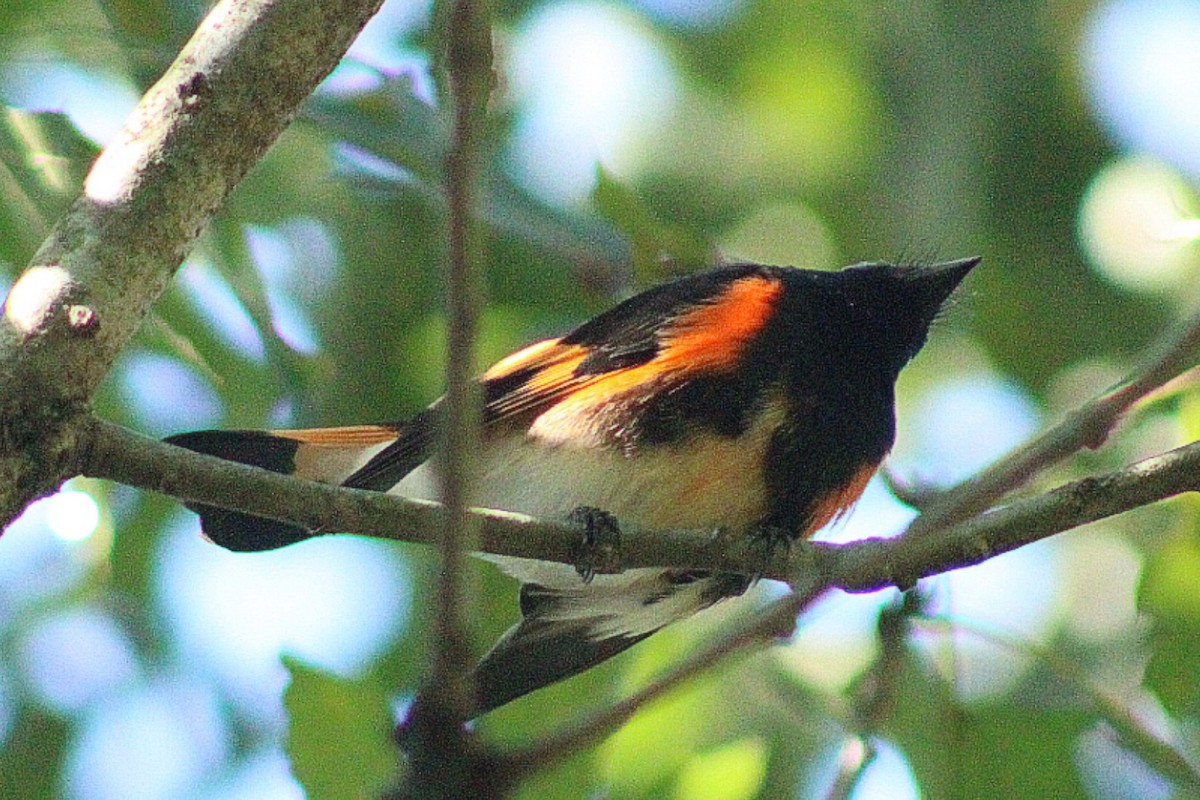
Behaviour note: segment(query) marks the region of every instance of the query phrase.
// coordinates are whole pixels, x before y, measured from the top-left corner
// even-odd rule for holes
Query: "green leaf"
[[[397,753],[391,742],[386,695],[370,680],[353,681],[333,676],[306,665],[294,657],[283,656],[284,664],[291,674],[291,681],[284,694],[284,705],[289,717],[286,747],[293,773],[304,788],[309,800],[344,800],[376,798],[395,773]]]
[[[303,108],[302,117],[353,149],[377,159],[382,170],[378,175],[367,170],[351,174],[346,180],[367,191],[389,193],[402,191],[414,194],[439,213],[445,213],[444,166],[452,129],[445,113],[414,94],[411,78],[404,76],[381,76],[379,85],[374,90],[349,94],[317,93]],[[499,169],[485,177],[483,207],[485,220],[494,232],[511,235],[551,253],[563,254],[577,262],[591,265],[621,263],[628,257],[624,245],[609,227],[590,217],[551,208],[534,198]],[[390,167],[396,168],[396,175],[385,174]]]
[[[621,183],[602,167],[598,167],[596,183],[591,198],[596,210],[628,238],[631,244],[633,265],[638,285],[654,284],[661,280],[664,271],[671,273],[684,273],[708,266],[713,262],[715,250],[711,242],[698,232],[681,225],[663,224],[634,191]]]
[[[979,707],[966,707],[957,702],[949,686],[910,654],[906,662],[897,693],[895,710],[883,729],[887,737],[902,748],[911,765],[923,796],[956,798],[991,797],[1051,797],[1062,800],[1087,797],[1074,766],[1075,747],[1078,736],[1095,718],[1077,708],[1033,707],[1009,702]]]
[[[26,710],[8,731],[0,752],[0,797],[32,800],[60,797],[59,774],[66,756],[71,730],[65,721],[41,711]]]
[[[0,259],[16,262],[25,262],[45,236],[54,221],[78,193],[86,173],[98,150],[95,145],[78,131],[65,115],[57,113],[35,113],[0,106]]]
[[[949,687],[941,680],[929,674],[909,652],[905,658],[901,674],[896,682],[894,707],[881,732],[903,750],[909,761],[923,796],[936,797],[951,797],[955,778],[952,754],[957,752],[953,730],[960,711]]]
[[[1195,676],[1200,672],[1200,591],[1197,587],[1196,575],[1200,572],[1200,543],[1196,535],[1196,511],[1193,503],[1180,503],[1183,521],[1180,528],[1147,559],[1139,589],[1139,607],[1153,619],[1151,658],[1144,677],[1147,687],[1154,691],[1172,715],[1193,715],[1200,706]]]
[[[402,167],[429,185],[440,185],[451,131],[450,122],[446,115],[414,94],[411,77],[405,76],[381,76],[379,87],[371,91],[344,95],[325,92],[314,95],[302,109],[302,118],[316,123],[325,131],[363,151]]]
[[[691,761],[710,724],[709,710],[712,706],[709,687],[692,685],[671,693],[642,707],[636,715],[601,747],[600,756],[604,775],[617,797],[660,797],[664,786],[683,766]]]
[[[765,744],[760,738],[747,738],[722,745],[695,756],[686,764],[680,775],[675,794],[677,800],[750,800],[758,796],[766,771],[768,752]]]

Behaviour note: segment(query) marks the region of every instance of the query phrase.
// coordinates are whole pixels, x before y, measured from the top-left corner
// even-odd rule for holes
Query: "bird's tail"
[[[398,427],[383,425],[363,425],[354,427],[268,431],[196,431],[168,437],[166,442],[198,452],[276,472],[332,484],[343,483],[398,437]],[[256,551],[274,549],[306,539],[312,534],[304,528],[276,520],[203,504],[188,504],[188,508],[200,515],[204,535],[220,546],[237,551]]]
[[[616,655],[670,623],[686,618],[724,598],[743,593],[749,582],[744,576],[644,569],[616,575],[602,575],[585,584],[567,567],[553,584],[523,583],[520,595],[522,620],[502,636],[476,667],[477,713],[483,713],[535,690],[574,675]],[[514,559],[503,559],[504,569],[519,575],[526,570],[513,566]],[[545,576],[550,565],[542,564],[531,568]]]

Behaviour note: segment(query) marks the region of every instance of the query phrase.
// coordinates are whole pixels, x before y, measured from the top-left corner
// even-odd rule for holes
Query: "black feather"
[[[168,437],[163,441],[197,452],[285,474],[293,474],[295,455],[300,445],[298,441],[260,431],[221,431],[209,430],[185,433]],[[206,505],[189,503],[187,507],[200,516],[203,533],[213,542],[229,550],[244,552],[274,549],[309,538],[310,532],[302,527],[266,518]]]
[[[437,435],[438,405],[436,404],[415,416],[398,430],[398,438],[341,483],[344,487],[387,492],[418,466],[430,457],[436,444]]]
[[[577,674],[620,653],[649,636],[652,632],[629,636],[620,636],[598,639],[589,634],[590,621],[549,621],[539,616],[538,606],[553,604],[556,592],[534,584],[525,584],[521,588],[522,621],[508,630],[482,659],[475,670],[476,698],[475,714],[482,714],[531,692]]]

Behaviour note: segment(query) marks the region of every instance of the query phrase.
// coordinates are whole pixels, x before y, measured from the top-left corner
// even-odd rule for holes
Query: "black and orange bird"
[[[868,263],[830,272],[749,264],[728,265],[673,281],[636,295],[559,338],[538,342],[498,362],[482,376],[484,431],[476,504],[547,518],[567,518],[580,509],[596,509],[644,529],[712,529],[779,542],[810,536],[853,505],[893,444],[895,433],[894,386],[899,373],[924,345],[931,323],[978,258],[933,265]],[[510,558],[492,558],[520,582],[521,619],[485,654],[476,671],[479,714],[604,661],[669,624],[746,590],[751,577],[683,569],[637,569],[586,581],[569,565]],[[205,453],[319,481],[436,500],[428,462],[438,437],[439,404],[435,404],[405,422],[303,430],[193,432],[171,437],[169,442]],[[304,540],[311,532],[275,521],[208,506],[196,506],[207,538],[233,550],[265,550]]]

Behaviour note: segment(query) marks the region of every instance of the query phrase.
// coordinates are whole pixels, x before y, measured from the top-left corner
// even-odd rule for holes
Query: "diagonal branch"
[[[142,99],[116,140],[98,157],[86,180],[83,194],[59,222],[10,292],[0,324],[0,527],[6,526],[33,499],[52,490],[70,473],[66,465],[86,423],[86,409],[91,396],[217,208],[285,128],[298,107],[337,62],[382,0],[223,0],[215,5],[173,64]]]
[[[793,591],[682,662],[674,670],[618,704],[599,711],[527,749],[506,755],[477,752],[470,763],[486,763],[507,780],[515,780],[540,765],[589,745],[619,726],[640,706],[735,653],[757,647],[790,630],[796,617],[813,599],[831,587],[863,592],[892,585],[907,588],[920,578],[969,565],[1072,528],[1189,491],[1200,491],[1200,445],[1199,441],[1103,475],[1085,478],[955,523],[943,518],[925,529],[939,534],[864,540],[843,545],[801,543],[764,564],[758,547],[709,531],[623,531],[619,564],[624,568],[668,566],[754,574],[790,581]],[[385,538],[429,543],[431,531],[441,530],[446,511],[438,505],[302,481],[181,450],[93,419],[78,469],[86,475],[113,479],[198,502],[255,513],[324,531],[343,530]],[[571,563],[581,531],[576,526],[501,512],[477,512],[482,552]],[[1092,407],[1109,401],[1123,410],[1186,365],[1191,333],[1174,341],[1170,358],[1159,358],[1139,377],[1076,412],[1076,420],[1095,419]],[[1029,452],[1052,452],[1035,444]]]
[[[1121,383],[1087,403],[1053,426],[976,475],[937,495],[905,532],[907,536],[921,536],[951,523],[963,520],[990,507],[1001,498],[1047,468],[1083,449],[1101,446],[1126,412],[1138,401],[1195,365],[1200,344],[1200,310],[1182,325],[1178,333],[1162,339],[1153,353]]]
[[[570,755],[596,743],[626,722],[647,703],[660,697],[698,675],[725,661],[730,656],[767,645],[773,641],[790,636],[795,626],[795,619],[812,605],[825,589],[811,581],[807,588],[776,599],[755,613],[747,620],[740,620],[721,635],[683,659],[662,675],[627,697],[571,724],[525,749],[507,755],[510,768],[521,774]]]

